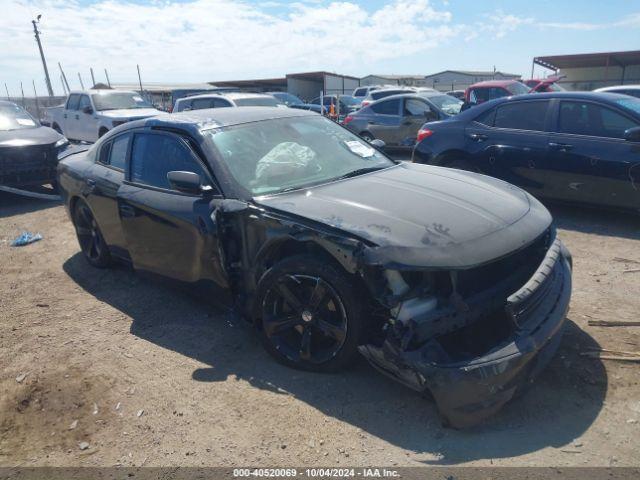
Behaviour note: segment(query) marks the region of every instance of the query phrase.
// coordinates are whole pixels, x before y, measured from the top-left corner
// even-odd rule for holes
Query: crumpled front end
[[[483,267],[462,271],[437,272],[427,275],[429,280],[413,287],[396,273],[386,274],[390,288],[403,299],[390,310],[392,318],[388,320],[383,341],[360,346],[361,352],[376,368],[418,391],[428,390],[434,398],[446,424],[459,428],[476,424],[497,411],[538,374],[557,350],[571,295],[571,256],[550,228],[544,235],[522,250]]]

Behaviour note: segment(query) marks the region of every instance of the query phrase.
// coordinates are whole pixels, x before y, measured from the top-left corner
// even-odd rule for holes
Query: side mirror
[[[377,139],[375,139],[368,143],[370,143],[370,145],[379,150],[382,150],[386,145],[386,144],[383,140]]]
[[[625,140],[633,142],[640,142],[640,127],[632,127],[634,128],[627,129],[624,134],[624,136]]]
[[[93,112],[93,108],[90,106],[86,106],[81,110],[86,114],[92,114]]]
[[[205,190],[201,183],[201,177],[197,173],[186,171],[172,171],[167,173],[167,178],[172,188],[183,193],[198,194],[202,193]]]

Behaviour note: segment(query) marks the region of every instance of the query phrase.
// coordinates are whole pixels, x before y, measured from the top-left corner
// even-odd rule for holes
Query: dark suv
[[[454,167],[478,172],[500,178],[519,186],[538,196],[558,200],[640,210],[640,99],[618,94],[583,92],[557,92],[497,99],[475,107],[447,120],[425,124],[418,133],[418,143],[412,156],[415,162]]]

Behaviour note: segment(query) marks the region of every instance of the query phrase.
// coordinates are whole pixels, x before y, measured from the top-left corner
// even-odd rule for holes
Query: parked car
[[[465,102],[468,106],[480,104],[493,99],[498,98],[529,93],[531,89],[521,82],[514,80],[492,80],[475,83],[465,90]]]
[[[162,113],[149,103],[138,92],[107,89],[103,90],[72,91],[63,105],[44,109],[43,123],[72,140],[94,142],[108,131],[117,126],[130,121],[157,115]]]
[[[561,91],[565,91],[565,89],[557,83],[561,79],[566,76],[554,76],[556,75],[541,79],[530,79],[523,82],[525,85],[531,89],[529,93],[540,93]]]
[[[291,94],[287,92],[267,92],[268,95],[271,95],[277,99],[281,103],[289,107],[296,105],[303,105],[305,102],[295,95]]]
[[[343,124],[350,130],[369,142],[378,139],[384,141],[386,146],[395,148],[399,147],[412,148],[415,144],[418,131],[425,122],[447,118],[460,111],[462,102],[450,96],[437,92],[424,92],[420,94],[414,93],[389,96],[377,101],[345,117]]]
[[[606,92],[620,94],[628,95],[633,97],[640,98],[640,85],[619,85],[617,86],[613,86],[605,87],[594,90],[594,92]]]
[[[58,160],[58,153],[67,147],[69,143],[65,137],[51,128],[43,126],[24,109],[16,104],[8,101],[0,101],[0,185],[4,186],[17,187],[51,184],[55,187],[56,171]]]
[[[371,92],[385,87],[381,85],[370,85],[368,86],[362,86],[358,87],[353,91],[352,96],[361,101]]]
[[[389,96],[408,93],[412,93],[416,91],[414,88],[408,87],[384,87],[370,92],[361,102],[361,107],[364,107],[376,101]]]
[[[349,95],[324,95],[322,102],[325,111],[329,109],[333,104],[336,109],[339,103],[341,114],[347,114],[357,110],[360,106],[360,101],[354,97]],[[320,97],[316,97],[309,103],[313,105],[320,105]]]
[[[424,125],[418,136],[419,141],[412,156],[415,162],[446,166],[476,171],[499,178],[521,187],[538,197],[557,200],[640,210],[640,100],[629,96],[607,93],[575,92],[558,92],[498,99],[476,107],[444,121]]]
[[[454,90],[446,92],[446,94],[454,97],[462,101],[464,101],[465,95],[465,90]]]
[[[549,212],[530,194],[496,179],[454,170],[392,161],[335,122],[302,110],[267,108],[223,109],[155,117],[123,125],[104,136],[86,152],[71,155],[60,162],[59,177],[64,203],[73,222],[84,257],[92,266],[107,267],[115,258],[132,263],[134,268],[185,282],[207,282],[215,293],[210,298],[231,298],[242,315],[253,323],[267,351],[281,363],[305,370],[329,372],[351,365],[359,350],[378,369],[419,391],[430,391],[447,422],[456,427],[470,425],[496,412],[537,374],[557,349],[571,293],[570,255],[555,234]]]
[[[261,106],[268,107],[286,107],[281,102],[271,95],[252,93],[231,92],[223,94],[208,94],[196,95],[180,99],[175,103],[174,112],[215,108],[236,107]]]

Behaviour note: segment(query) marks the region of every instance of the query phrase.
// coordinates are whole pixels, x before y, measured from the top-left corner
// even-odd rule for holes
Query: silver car
[[[412,148],[415,144],[418,130],[424,123],[444,119],[459,113],[463,102],[451,96],[436,91],[422,91],[422,92],[393,95],[374,102],[347,116],[343,122],[344,126],[364,139],[370,142],[376,139],[383,140],[388,147]]]
[[[245,93],[233,92],[222,94],[203,94],[185,97],[177,100],[173,112],[177,112],[213,108],[256,106],[287,107],[271,95],[251,93]]]

